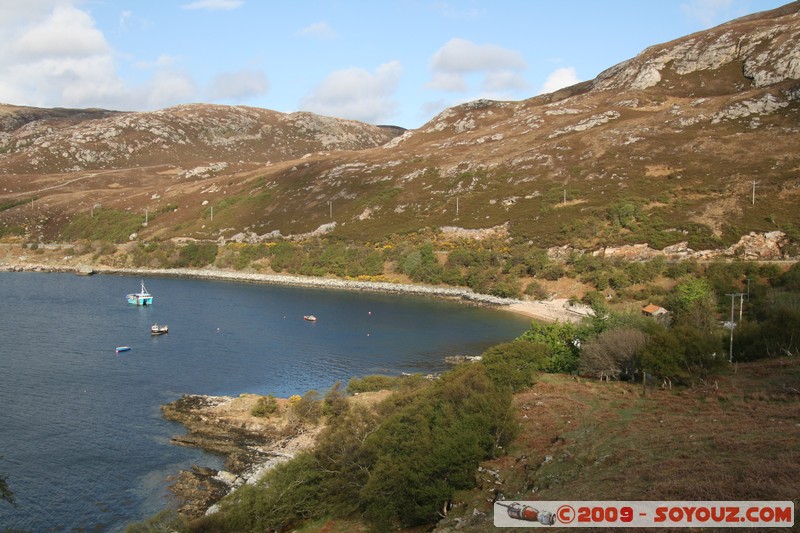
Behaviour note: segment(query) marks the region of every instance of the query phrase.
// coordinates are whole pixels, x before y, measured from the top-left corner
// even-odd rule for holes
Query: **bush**
[[[415,393],[393,395],[379,407],[386,417],[380,421],[376,412],[363,407],[354,407],[344,412],[320,433],[316,448],[272,469],[255,485],[245,485],[221,501],[220,512],[200,519],[191,525],[191,530],[222,532],[287,531],[301,526],[304,521],[332,517],[345,518],[359,511],[375,531],[434,524],[439,519],[438,511],[459,491],[475,486],[475,471],[480,461],[493,457],[499,446],[505,446],[513,439],[515,430],[509,392],[498,387],[489,379],[483,366],[476,364],[459,367]]]
[[[506,387],[516,393],[533,385],[536,373],[545,368],[548,360],[547,346],[524,340],[516,340],[494,346],[485,351],[482,356],[482,362],[490,379],[499,387]]]
[[[543,369],[549,372],[558,373],[570,373],[578,369],[579,353],[576,330],[575,326],[569,323],[541,324],[534,321],[529,329],[517,339],[545,345],[548,357]]]
[[[191,267],[202,267],[211,264],[215,261],[218,251],[216,243],[196,243],[192,242],[183,247],[179,251],[179,256],[175,266],[180,268]]]
[[[724,367],[728,359],[724,354],[722,338],[701,329],[685,326],[680,326],[672,329],[657,331],[652,335],[642,352],[641,365],[644,371],[675,381],[687,383],[696,378],[704,378],[712,372]]]
[[[549,293],[542,284],[534,280],[529,283],[525,290],[525,294],[531,296],[537,300],[545,300],[549,298]]]
[[[322,402],[319,394],[316,390],[312,390],[304,394],[302,398],[293,403],[290,403],[291,413],[296,416],[297,420],[301,422],[314,424],[318,423],[322,413]]]
[[[373,375],[365,376],[362,378],[352,378],[348,383],[346,390],[348,393],[353,394],[386,390],[398,390],[416,387],[424,380],[423,376],[417,374],[412,375],[393,376]]]
[[[474,472],[480,462],[493,456],[498,445],[505,446],[514,434],[509,414],[511,396],[497,388],[488,377],[483,365],[464,365],[446,374],[429,389],[394,411],[366,441],[365,445],[375,458],[368,480],[360,492],[364,515],[376,530],[385,531],[399,527],[412,527],[434,523],[440,518],[438,513],[447,501],[451,501],[456,491],[474,487],[475,481]]]
[[[541,276],[545,279],[549,281],[556,281],[560,279],[565,276],[566,272],[563,266],[559,264],[555,263],[551,263],[543,268],[541,271]]]
[[[490,295],[502,298],[519,298],[520,294],[519,282],[508,280],[504,280],[496,282],[489,290]]]
[[[309,453],[305,452],[298,455],[292,460],[275,466],[255,485],[246,484],[221,501],[221,512],[200,519],[193,529],[201,531],[234,532],[238,533],[287,530],[296,525],[306,518],[320,516],[324,511],[324,495],[320,487],[323,476],[317,466],[316,459]]]
[[[261,396],[251,410],[251,415],[258,417],[267,417],[275,413],[278,408],[277,401],[274,396],[270,394],[267,396]]]
[[[639,355],[647,343],[647,336],[639,330],[630,328],[619,328],[605,331],[596,337],[589,340],[581,347],[580,356],[580,372],[593,375],[597,377],[608,377],[612,379],[632,379],[637,366]]]
[[[323,400],[322,410],[322,414],[328,417],[338,417],[347,411],[349,407],[349,404],[341,383],[337,381],[326,393]]]

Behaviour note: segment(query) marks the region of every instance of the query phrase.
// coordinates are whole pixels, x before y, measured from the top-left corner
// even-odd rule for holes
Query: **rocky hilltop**
[[[96,206],[139,215],[154,214],[136,235],[139,240],[178,238],[256,242],[285,236],[330,234],[360,241],[378,241],[390,234],[435,227],[470,237],[500,228],[506,238],[545,247],[569,245],[591,251],[640,244],[659,251],[674,245],[693,250],[729,248],[746,235],[779,231],[795,242],[800,236],[800,212],[794,207],[800,197],[798,137],[800,130],[800,2],[781,7],[650,48],[585,83],[519,102],[476,101],[445,110],[419,129],[406,131],[302,113],[284,114],[253,108],[189,104],[147,114],[92,110],[48,110],[0,107],[0,221],[6,232],[31,240],[58,241],[69,223]]]

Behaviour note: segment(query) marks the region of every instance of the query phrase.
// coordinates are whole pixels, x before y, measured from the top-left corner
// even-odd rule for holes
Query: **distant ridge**
[[[391,234],[449,227],[476,230],[502,227],[511,241],[545,246],[570,245],[590,249],[614,245],[646,244],[657,249],[685,242],[692,249],[728,247],[750,232],[780,231],[795,236],[800,228],[800,155],[796,148],[800,122],[800,1],[746,17],[663,44],[658,44],[580,84],[518,102],[476,101],[447,109],[416,130],[372,125],[302,112],[287,114],[252,107],[189,104],[152,112],[46,109],[0,105],[0,222],[7,233],[33,240],[57,240],[73,218],[89,213],[94,205],[127,213],[158,213],[136,235],[137,240],[185,238],[224,242],[235,238],[257,242],[281,236],[330,234],[344,239],[377,242]]]

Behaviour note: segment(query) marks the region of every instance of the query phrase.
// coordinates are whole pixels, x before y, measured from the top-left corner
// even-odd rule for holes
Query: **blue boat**
[[[120,347],[116,347],[115,352],[117,353],[130,351],[132,349],[128,346],[118,346]]]
[[[127,295],[127,300],[129,304],[141,306],[145,306],[152,305],[153,301],[153,297],[147,290],[141,281],[141,291],[137,293],[132,293]]]

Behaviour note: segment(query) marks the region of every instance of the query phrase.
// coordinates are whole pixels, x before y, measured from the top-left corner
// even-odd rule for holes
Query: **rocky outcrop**
[[[237,398],[220,396],[187,395],[162,407],[162,414],[166,419],[178,422],[186,427],[188,433],[171,438],[173,444],[195,447],[225,456],[225,471],[193,465],[191,469],[182,471],[174,479],[170,488],[178,500],[180,513],[193,517],[201,516],[214,504],[231,491],[242,484],[255,482],[263,476],[265,472],[277,464],[291,458],[297,451],[311,447],[318,430],[298,423],[288,423],[286,418],[278,415],[287,409],[285,400],[278,400],[278,409],[274,417],[258,417],[250,414],[260,395],[243,395]]]
[[[740,62],[743,74],[756,88],[769,86],[783,81],[800,79],[800,48],[796,47],[800,39],[800,29],[791,17],[787,17],[786,22],[761,28],[756,25],[734,21],[709,31],[646,49],[635,58],[619,64],[601,73],[593,83],[594,88],[601,90],[643,90],[659,84],[663,80],[665,70],[669,68],[679,75],[684,76],[700,71],[717,70],[735,61]],[[797,17],[800,7],[795,3],[787,7]],[[785,9],[776,10],[783,14]],[[772,42],[772,46],[764,45]]]
[[[748,235],[742,236],[736,244],[724,249],[692,250],[685,241],[666,247],[661,250],[654,249],[645,244],[627,245],[616,247],[607,247],[592,251],[592,255],[610,258],[617,258],[632,261],[644,261],[661,256],[671,260],[693,259],[698,260],[708,260],[720,258],[769,261],[774,260],[796,260],[796,256],[792,255],[794,249],[785,233],[778,231],[763,233],[752,232]],[[547,251],[550,258],[564,259],[576,251],[570,247],[554,247]]]
[[[735,257],[747,260],[772,260],[791,259],[787,255],[786,249],[789,243],[785,233],[778,231],[775,231],[761,234],[753,232],[740,238],[739,242],[724,251],[724,255]]]

